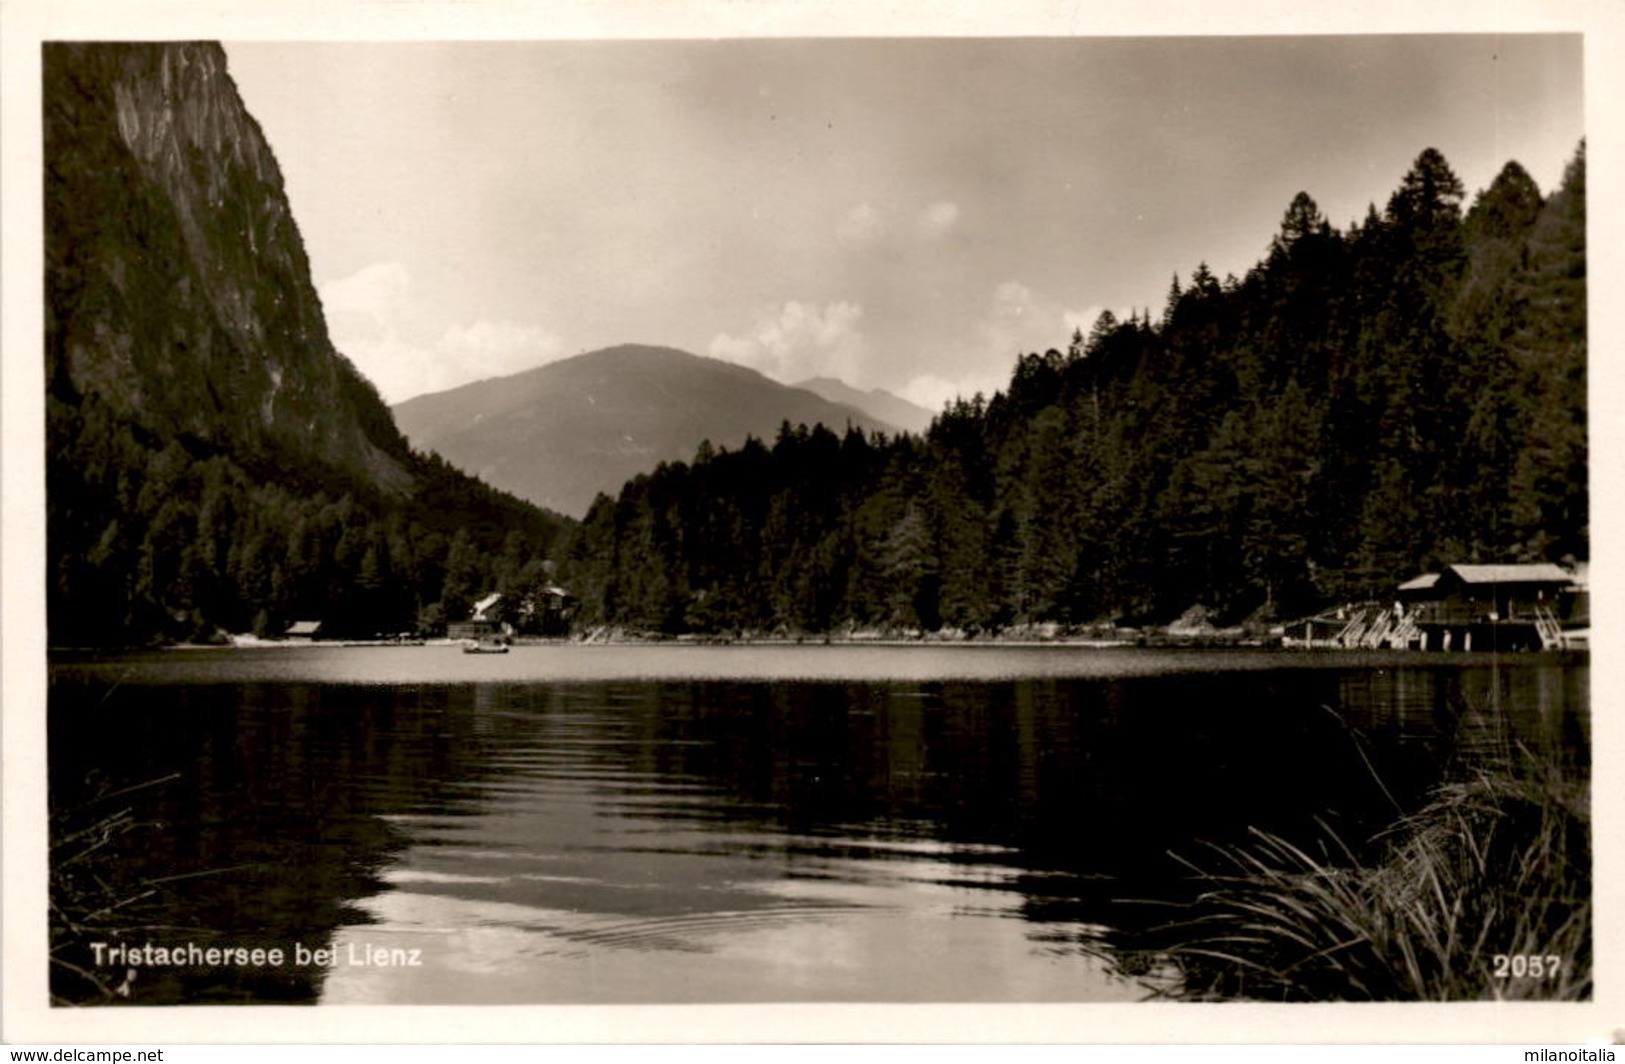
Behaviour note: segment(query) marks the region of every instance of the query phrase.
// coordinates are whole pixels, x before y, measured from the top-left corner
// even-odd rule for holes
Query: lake
[[[979,646],[545,646],[474,656],[449,646],[208,649],[51,658],[48,774],[56,840],[54,901],[92,881],[126,907],[84,923],[101,930],[57,941],[60,958],[130,1003],[603,1003],[1128,1001],[1148,993],[1102,954],[1103,935],[1150,919],[1147,904],[1191,890],[1181,862],[1258,828],[1305,840],[1328,826],[1357,844],[1424,800],[1430,788],[1522,743],[1584,778],[1590,769],[1589,666],[1548,657]],[[112,959],[113,947],[244,950],[214,962]],[[280,962],[238,963],[252,949],[283,951]],[[52,987],[70,997],[76,980],[64,965]]]

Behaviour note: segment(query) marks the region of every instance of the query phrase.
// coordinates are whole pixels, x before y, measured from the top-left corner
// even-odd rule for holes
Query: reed
[[[1338,1000],[1585,999],[1592,993],[1590,790],[1526,754],[1439,787],[1421,810],[1404,817],[1377,839],[1376,859],[1366,863],[1328,827],[1310,848],[1259,830],[1243,845],[1212,849],[1213,861],[1205,867],[1186,861],[1203,889],[1176,920],[1156,929],[1162,956],[1174,969],[1161,992],[1186,1000]]]
[[[50,818],[49,916],[50,984],[53,1005],[74,1005],[116,1001],[130,998],[134,972],[96,970],[91,961],[90,942],[116,941],[139,932],[165,929],[154,922],[161,909],[163,882],[132,877],[119,855],[137,839],[144,825],[122,799],[180,778],[178,773],[117,790],[107,791]]]

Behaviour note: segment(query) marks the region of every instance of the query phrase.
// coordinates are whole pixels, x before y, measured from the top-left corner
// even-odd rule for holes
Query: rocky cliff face
[[[372,386],[331,345],[276,160],[227,73],[225,52],[213,43],[178,44],[47,44],[44,49],[47,359],[52,395],[71,404],[91,395],[156,439],[180,438],[201,451],[226,451],[255,464],[312,460],[400,495],[412,486],[406,446]]]

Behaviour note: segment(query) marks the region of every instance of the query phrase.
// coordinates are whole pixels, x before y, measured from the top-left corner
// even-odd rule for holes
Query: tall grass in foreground
[[[1585,999],[1592,993],[1590,791],[1526,754],[1438,789],[1422,809],[1401,819],[1379,838],[1379,858],[1365,864],[1327,828],[1317,856],[1279,836],[1255,830],[1250,844],[1215,849],[1214,868],[1186,862],[1206,889],[1190,904],[1187,918],[1156,929],[1167,944],[1155,950],[1175,969],[1162,993],[1181,999],[1338,1000]]]

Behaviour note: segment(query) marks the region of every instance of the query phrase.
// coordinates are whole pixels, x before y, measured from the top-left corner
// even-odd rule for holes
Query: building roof
[[[285,634],[289,636],[308,636],[315,635],[320,629],[322,622],[314,620],[297,621],[290,625]]]
[[[1572,575],[1555,563],[1534,563],[1530,564],[1453,565],[1448,568],[1465,584],[1571,583]]]
[[[1428,573],[1416,577],[1398,586],[1398,591],[1416,591],[1429,590],[1435,587],[1439,581],[1441,574],[1435,573]]]

